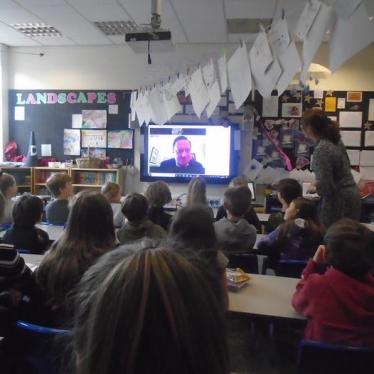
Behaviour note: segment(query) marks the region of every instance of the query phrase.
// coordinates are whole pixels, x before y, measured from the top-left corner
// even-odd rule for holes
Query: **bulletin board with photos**
[[[27,154],[29,143],[30,131],[34,131],[35,135],[38,156],[54,157],[60,161],[86,156],[89,147],[91,157],[97,157],[101,159],[108,157],[112,160],[120,157],[124,162],[134,160],[134,132],[129,127],[130,101],[131,91],[113,90],[9,90],[9,139],[17,142],[20,148],[20,154]]]
[[[278,99],[275,91],[270,99],[263,99],[256,91],[255,98],[256,108],[261,116],[261,123],[256,122],[253,135],[253,158],[272,167],[284,167],[284,160],[282,160],[281,151],[287,156],[293,168],[309,170],[313,151],[313,141],[305,136],[301,130],[301,114],[308,109],[323,109],[332,120],[336,120],[340,123],[341,135],[346,148],[352,166],[369,167],[374,167],[374,92],[319,90],[310,91],[306,94],[299,90],[286,90]],[[268,139],[270,135],[273,142]]]

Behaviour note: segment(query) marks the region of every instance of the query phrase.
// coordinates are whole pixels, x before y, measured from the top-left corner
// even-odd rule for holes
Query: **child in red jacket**
[[[300,313],[310,319],[305,331],[305,339],[327,343],[340,344],[352,346],[367,346],[374,347],[374,277],[370,272],[374,262],[374,233],[358,222],[348,219],[342,219],[330,226],[324,238],[325,245],[319,247],[314,257],[303,271],[302,279],[298,284],[292,302],[293,307]],[[322,266],[325,261],[331,262],[331,267],[324,274],[320,274]]]

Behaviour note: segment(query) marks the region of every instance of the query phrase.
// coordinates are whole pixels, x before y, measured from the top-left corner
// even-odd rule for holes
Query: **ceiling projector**
[[[131,32],[125,34],[125,40],[131,49],[136,53],[156,53],[175,52],[175,46],[172,40],[170,31],[161,29],[155,30],[138,30]]]

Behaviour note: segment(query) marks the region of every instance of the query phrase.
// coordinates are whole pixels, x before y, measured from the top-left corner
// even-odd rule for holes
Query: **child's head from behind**
[[[217,241],[211,214],[211,211],[208,206],[201,204],[192,204],[180,210],[175,214],[170,228],[169,237],[173,242],[198,250],[206,249],[213,250],[217,248]]]
[[[36,223],[40,222],[42,217],[44,206],[43,202],[39,197],[31,195],[21,195],[17,200],[13,208],[12,214],[14,223],[14,227],[19,228],[29,228],[34,227]]]
[[[373,251],[374,245],[374,233],[363,225],[351,219],[341,219],[330,226],[324,238],[325,247],[326,247],[329,260],[334,268],[354,278],[363,278],[374,265],[374,255]]]
[[[302,198],[296,198],[291,202],[286,210],[285,215],[285,220],[295,219],[297,218],[301,218],[307,221],[312,221],[316,223],[320,222],[316,205],[314,201],[308,199]]]
[[[106,197],[110,204],[111,203],[119,203],[121,200],[121,191],[120,186],[116,183],[111,182],[107,182],[102,186],[101,191],[101,193]]]
[[[250,189],[246,186],[239,186],[233,187],[227,189],[224,194],[224,207],[232,216],[237,217],[241,217],[249,210],[251,202],[251,198],[252,198]]]
[[[147,218],[148,204],[147,199],[142,195],[138,193],[134,193],[127,195],[121,206],[121,210],[123,214],[128,220],[130,222],[137,222],[142,221]]]
[[[55,173],[50,176],[46,181],[46,185],[48,189],[55,197],[60,198],[67,198],[73,195],[72,179],[69,175],[65,173],[59,172],[60,173]]]
[[[248,180],[243,176],[240,176],[236,177],[230,182],[229,187],[242,186],[248,186]]]
[[[286,178],[280,180],[277,188],[279,201],[286,203],[288,205],[295,199],[301,196],[302,190],[301,186],[297,180],[290,178]]]
[[[192,204],[207,204],[206,191],[206,187],[207,185],[205,179],[201,177],[195,177],[190,180],[188,187],[187,196],[187,205]]]
[[[219,295],[214,292],[200,268],[194,265],[173,251],[163,248],[154,250],[141,250],[130,256],[110,262],[114,266],[106,266],[105,262],[118,255],[114,251],[101,259],[87,271],[78,288],[76,303],[78,308],[75,320],[74,342],[81,374],[144,373],[182,373],[180,374],[211,372],[222,374],[228,372],[228,355],[225,331],[224,312]],[[94,271],[104,280],[99,284],[95,279]],[[205,334],[200,334],[203,327]]]
[[[4,212],[5,208],[5,199],[4,195],[0,192],[0,224],[2,223],[3,219]]]
[[[17,192],[17,186],[15,178],[11,175],[6,173],[1,172],[0,177],[0,191],[4,196],[5,198],[9,199],[15,196]]]
[[[170,190],[168,186],[165,182],[161,181],[158,181],[151,183],[148,187],[145,192],[145,196],[148,201],[149,206],[153,206],[160,207],[160,208],[169,203],[172,199]]]

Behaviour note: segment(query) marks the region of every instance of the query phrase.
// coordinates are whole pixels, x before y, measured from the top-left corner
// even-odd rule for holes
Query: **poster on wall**
[[[120,130],[108,131],[108,148],[115,148],[132,149],[133,147],[133,130],[129,129],[131,130]]]
[[[90,152],[89,156],[91,157],[95,157],[100,159],[105,160],[106,156],[106,149],[104,148],[90,148]],[[88,157],[88,148],[86,148],[81,150],[81,156],[84,157]]]
[[[82,130],[82,147],[92,147],[105,148],[107,145],[107,131],[105,130]]]
[[[64,155],[80,155],[80,143],[81,137],[80,130],[70,129],[64,129],[64,133],[63,146]]]
[[[85,128],[101,128],[103,129],[107,127],[107,111],[105,110],[82,110],[82,127]]]

